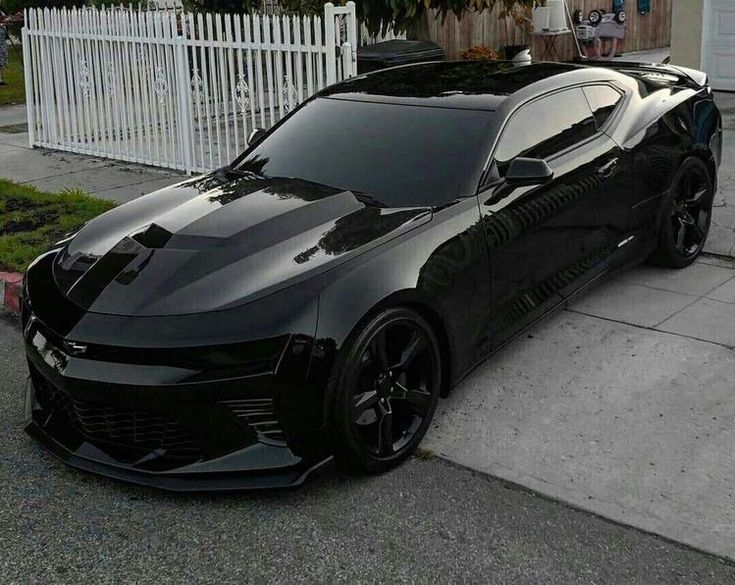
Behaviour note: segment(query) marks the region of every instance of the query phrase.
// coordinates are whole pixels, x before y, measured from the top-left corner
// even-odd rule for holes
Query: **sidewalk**
[[[703,257],[682,271],[643,266],[604,281],[545,322],[538,325],[481,366],[440,403],[434,424],[423,445],[445,458],[596,513],[735,560],[735,394],[732,387],[735,368],[735,261]]]
[[[665,47],[656,49],[641,51],[625,53],[620,56],[613,59],[615,61],[623,61],[645,63],[662,63],[666,58],[670,56],[670,47]]]
[[[100,197],[123,203],[182,180],[186,177],[178,172],[63,152],[28,148],[25,106],[0,107],[0,177],[7,178],[18,182],[31,184],[42,190],[53,192],[68,188],[78,188]]]

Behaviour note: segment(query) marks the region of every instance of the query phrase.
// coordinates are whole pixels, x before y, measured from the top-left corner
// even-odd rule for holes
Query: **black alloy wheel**
[[[602,20],[603,16],[602,11],[594,9],[596,10],[591,10],[588,16],[589,21],[592,26],[596,26],[600,24]]]
[[[672,183],[668,196],[660,229],[658,247],[652,256],[653,261],[664,266],[682,268],[692,263],[703,249],[711,224],[714,187],[707,165],[699,158],[689,157],[684,161]]]
[[[438,341],[429,323],[415,311],[405,308],[394,308],[383,312],[371,321],[352,343],[340,375],[336,397],[334,420],[336,458],[341,467],[349,471],[364,473],[380,473],[397,465],[414,451],[426,432],[435,411],[441,385],[441,356]]]

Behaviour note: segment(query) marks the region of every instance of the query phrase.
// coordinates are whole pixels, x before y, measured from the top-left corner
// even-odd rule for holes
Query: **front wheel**
[[[691,264],[702,251],[710,228],[714,193],[714,184],[707,165],[698,157],[688,157],[682,164],[674,179],[664,204],[657,248],[651,256],[651,262],[667,267],[682,268]]]
[[[347,354],[339,373],[335,397],[333,424],[335,458],[342,469],[352,472],[374,474],[393,468],[414,452],[427,430],[436,409],[441,383],[442,369],[439,343],[431,326],[419,313],[407,308],[391,308],[379,314],[347,346]]]

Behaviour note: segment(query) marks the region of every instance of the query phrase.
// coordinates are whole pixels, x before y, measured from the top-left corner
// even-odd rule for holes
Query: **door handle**
[[[617,167],[619,162],[619,158],[614,158],[601,166],[597,170],[597,174],[604,178],[608,178],[612,176]]]

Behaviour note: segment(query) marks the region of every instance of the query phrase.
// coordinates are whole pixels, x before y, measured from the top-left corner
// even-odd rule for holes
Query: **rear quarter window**
[[[620,103],[623,97],[621,93],[609,86],[605,85],[595,85],[582,88],[587,98],[595,120],[598,129],[604,125]]]
[[[572,88],[537,99],[521,107],[511,118],[503,131],[495,156],[499,173],[503,175],[513,159],[520,156],[547,159],[593,136],[598,131],[588,102],[580,88]]]

